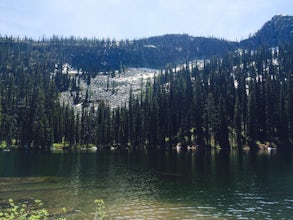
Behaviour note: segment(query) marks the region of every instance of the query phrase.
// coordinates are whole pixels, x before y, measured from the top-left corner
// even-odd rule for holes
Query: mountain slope
[[[26,56],[30,54],[40,59],[44,56],[38,56],[40,54],[52,57],[57,61],[54,62],[60,66],[68,62],[74,68],[84,73],[88,73],[93,76],[100,72],[107,72],[115,70],[120,70],[126,67],[163,69],[169,64],[174,67],[179,64],[198,59],[209,59],[213,56],[222,56],[228,52],[237,50],[239,48],[248,48],[255,49],[261,46],[275,47],[282,42],[293,42],[293,16],[275,16],[270,20],[252,37],[240,42],[232,42],[215,38],[197,37],[193,37],[186,34],[172,34],[141,39],[116,41],[108,39],[86,39],[72,37],[70,38],[64,38],[54,37],[50,39],[37,41],[29,39],[15,39],[11,37],[0,37],[0,45],[19,50]]]
[[[118,69],[122,64],[128,67],[140,67],[155,68],[159,69],[164,68],[167,64],[171,64],[173,66],[189,61],[197,59],[208,59],[214,56],[222,56],[230,51],[234,51],[239,48],[246,48],[255,49],[261,46],[274,47],[278,46],[278,44],[286,42],[293,42],[293,16],[288,16],[276,15],[269,21],[265,23],[261,29],[250,38],[247,39],[240,42],[232,42],[215,38],[197,37],[190,36],[186,34],[171,34],[130,41],[124,41],[117,44],[117,43],[108,44],[101,47],[94,47],[89,53],[89,49],[81,58],[79,51],[78,53],[71,54],[72,61],[72,66],[78,67],[80,62],[84,63],[83,59],[90,60],[94,60],[99,66],[100,70]]]
[[[198,59],[206,59],[212,56],[219,56],[223,55],[227,52],[235,49],[236,43],[218,39],[214,38],[197,37],[193,37],[185,34],[170,34],[168,35],[158,36],[140,40],[139,39],[136,43],[141,46],[142,51],[141,52],[144,56],[148,57],[150,49],[152,51],[153,59],[149,59],[150,65],[154,64],[158,66],[150,66],[153,67],[159,67],[161,68],[168,63],[172,64],[176,64],[184,62],[187,60]],[[156,63],[154,62],[160,59],[160,63]]]
[[[82,55],[80,52],[80,48],[76,48],[70,55],[73,67],[81,67],[85,69],[84,64],[89,62],[91,60],[97,64],[102,71],[116,70],[120,68],[121,64],[128,67],[138,67],[155,68],[159,69],[164,68],[168,64],[174,65],[183,63],[186,61],[197,59],[207,59],[213,56],[220,56],[236,48],[237,43],[212,38],[194,37],[184,34],[172,34],[168,35],[160,36],[130,41],[117,42],[105,45],[98,44],[95,46],[84,49]]]
[[[241,46],[252,48],[255,48],[260,46],[261,45],[272,47],[276,47],[279,43],[284,42],[292,42],[293,40],[293,16],[291,16],[275,15],[270,21],[266,22],[260,30],[252,37],[241,42]]]

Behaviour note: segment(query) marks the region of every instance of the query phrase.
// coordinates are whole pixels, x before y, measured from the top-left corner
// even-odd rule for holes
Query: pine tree
[[[293,141],[293,73],[291,72],[289,73],[288,74],[288,83],[287,85],[286,110],[288,122],[288,135],[289,141],[292,145]]]
[[[249,90],[248,100],[248,104],[247,111],[248,109],[247,116],[247,130],[246,134],[248,139],[248,143],[254,145],[254,144],[258,137],[258,128],[257,111],[257,105],[255,91],[255,83],[253,78],[250,83]]]
[[[206,109],[205,117],[206,123],[206,128],[205,130],[207,143],[210,144],[211,144],[211,140],[215,138],[216,131],[218,130],[219,124],[219,116],[218,114],[219,112],[216,105],[214,95],[211,93],[209,93],[207,98]]]
[[[234,130],[236,138],[236,143],[238,148],[241,148],[242,146],[241,133],[242,129],[241,122],[241,116],[240,107],[239,98],[237,94],[236,98],[234,110],[234,118],[233,120]]]
[[[221,97],[220,97],[218,109],[219,109],[219,122],[218,129],[216,135],[216,139],[218,142],[221,148],[222,149],[226,150],[230,150],[229,134],[228,127],[227,116],[225,107],[226,105],[223,98]]]

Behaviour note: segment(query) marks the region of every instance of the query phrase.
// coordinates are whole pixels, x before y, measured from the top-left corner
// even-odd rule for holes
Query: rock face
[[[74,99],[78,93],[68,91],[60,93],[60,102],[68,104],[73,106],[76,111],[81,111],[83,104],[86,98],[86,93],[88,93],[88,101],[89,107],[102,101],[109,105],[113,108],[120,106],[127,102],[129,98],[130,90],[131,88],[134,95],[139,94],[141,90],[145,85],[145,83],[149,81],[152,82],[153,77],[159,73],[159,71],[154,69],[138,68],[129,68],[123,73],[115,72],[115,74],[111,74],[107,75],[103,74],[99,74],[94,78],[91,79],[90,85],[87,85],[85,81],[81,79],[80,82],[80,99],[79,103],[74,104]]]

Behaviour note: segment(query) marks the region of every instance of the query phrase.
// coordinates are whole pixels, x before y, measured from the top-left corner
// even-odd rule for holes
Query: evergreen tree
[[[293,141],[293,106],[293,73],[291,72],[289,73],[288,74],[288,78],[287,91],[286,110],[288,122],[288,133],[289,141],[292,145]]]
[[[249,144],[255,145],[254,144],[258,137],[258,126],[257,113],[256,115],[257,109],[257,105],[255,91],[255,83],[253,79],[252,79],[250,83],[249,90],[248,101],[248,105],[247,110],[248,108],[247,117],[247,130],[246,134],[248,139]]]

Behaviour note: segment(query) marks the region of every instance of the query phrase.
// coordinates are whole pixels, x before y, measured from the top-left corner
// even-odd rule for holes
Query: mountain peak
[[[272,18],[272,20],[279,18],[285,17],[289,15],[280,14],[278,15],[274,15]]]
[[[281,42],[292,42],[293,40],[293,16],[283,15],[275,15],[272,19],[264,24],[260,30],[256,32],[254,36],[242,42],[245,46],[254,47],[258,45],[265,45],[271,47],[279,46],[277,45]]]
[[[293,16],[283,15],[275,15],[272,19],[264,24],[263,28],[270,27],[268,26],[272,26],[276,29],[279,29],[279,31],[288,31],[290,29],[291,32],[293,25]]]
[[[276,15],[272,17],[271,21],[274,21],[282,19],[290,19],[291,16],[292,18],[292,16],[281,14],[277,15]]]

